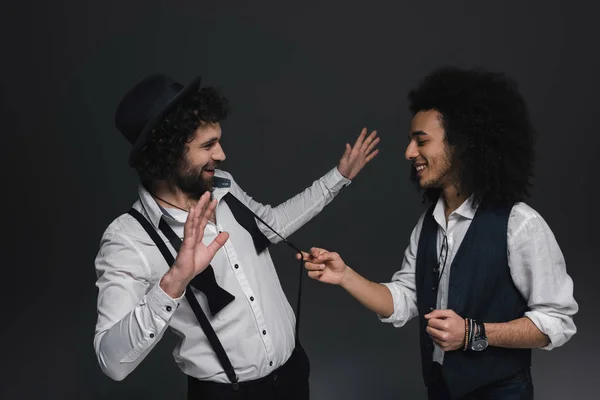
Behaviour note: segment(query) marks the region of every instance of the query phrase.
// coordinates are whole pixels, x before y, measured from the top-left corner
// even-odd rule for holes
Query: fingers
[[[212,201],[208,205],[204,210],[201,217],[199,218],[198,231],[197,242],[202,241],[204,235],[204,231],[208,222],[210,218],[213,214],[215,210],[217,205],[216,199]]]
[[[379,151],[379,149],[377,149],[371,153],[367,156],[365,160],[367,164],[369,162],[378,155]]]
[[[350,154],[352,150],[352,146],[351,148],[350,144],[346,143],[346,145],[344,153],[342,157],[343,158],[347,158]]]
[[[440,342],[444,342],[447,337],[447,333],[443,331],[437,329],[430,326],[426,327],[426,331],[430,336],[431,338]]]
[[[307,261],[312,260],[313,258],[311,254],[303,251],[302,254],[302,260]],[[296,254],[296,258],[299,259],[300,259],[300,254]]]
[[[372,131],[370,135],[365,139],[360,148],[361,151],[364,152],[368,153],[367,149],[371,146],[376,139],[377,131],[375,130],[373,131]]]
[[[446,320],[444,320],[436,318],[432,318],[431,320],[430,318],[427,325],[431,327],[440,330],[447,330],[447,324]]]
[[[440,319],[443,318],[448,318],[453,317],[458,315],[452,310],[448,309],[437,309],[423,316],[427,319],[436,318]]]
[[[323,271],[310,271],[309,270],[308,275],[310,278],[319,280],[322,275],[323,275]]]
[[[302,252],[302,260],[306,261],[310,261],[315,259],[318,256],[326,251],[325,249],[315,248],[314,247],[310,249],[310,252]],[[296,257],[296,259],[300,259],[300,256],[297,252]]]
[[[325,253],[327,253],[327,250],[320,248],[319,248],[314,247],[310,249],[310,253],[313,258],[316,258]]]
[[[228,232],[221,232],[209,245],[208,247],[207,247],[211,255],[211,259],[212,259],[218,250],[225,244],[229,237],[229,236]]]
[[[196,231],[194,228],[194,222],[196,218],[195,212],[195,208],[192,208],[188,214],[186,221],[184,225],[184,238],[183,243],[185,244],[187,242],[195,243],[194,239],[194,234]]]
[[[359,136],[355,142],[353,148],[357,149],[361,148],[362,145],[364,141],[365,137],[367,133],[367,129],[365,126],[361,131],[360,135]]]
[[[310,271],[320,271],[324,269],[326,265],[317,263],[306,262],[305,265],[305,269],[309,270]]]
[[[323,250],[317,254],[313,256],[314,262],[323,263],[327,262],[328,261],[335,261],[340,259],[341,258],[338,253],[334,252],[329,252],[323,249],[319,249],[319,250]]]
[[[377,137],[367,146],[365,152],[366,154],[370,154],[378,143],[380,142],[380,137]],[[376,132],[375,130],[374,133]]]

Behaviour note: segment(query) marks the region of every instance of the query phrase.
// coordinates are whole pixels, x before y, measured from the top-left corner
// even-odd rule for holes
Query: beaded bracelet
[[[468,346],[469,338],[469,328],[470,324],[469,322],[469,318],[465,318],[465,335],[464,346],[463,351],[466,351]]]

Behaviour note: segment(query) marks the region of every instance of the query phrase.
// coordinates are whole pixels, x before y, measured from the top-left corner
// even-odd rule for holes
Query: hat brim
[[[200,85],[201,77],[199,76],[195,78],[176,95],[170,102],[166,104],[164,108],[152,118],[148,122],[144,127],[137,138],[137,139],[133,145],[129,155],[129,165],[133,166],[144,144],[146,143],[149,132],[181,101],[189,94],[194,91],[197,90]]]

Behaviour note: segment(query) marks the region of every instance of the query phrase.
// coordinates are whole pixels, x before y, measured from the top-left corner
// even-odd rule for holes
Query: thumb
[[[208,247],[207,247],[211,256],[214,256],[219,249],[225,244],[229,237],[229,236],[228,232],[221,232],[209,245]]]
[[[348,157],[352,149],[350,145],[351,144],[346,143],[346,146],[345,151],[343,155],[343,157]]]
[[[437,309],[424,316],[426,319],[437,318],[439,319],[444,318],[449,318],[457,314],[453,311],[449,309]]]

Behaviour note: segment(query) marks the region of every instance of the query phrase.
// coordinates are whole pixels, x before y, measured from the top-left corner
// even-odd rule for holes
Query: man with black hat
[[[114,380],[122,380],[138,366],[160,340],[168,326],[182,339],[174,351],[175,361],[188,377],[188,399],[308,399],[309,360],[298,342],[298,323],[282,289],[267,247],[286,238],[315,216],[376,156],[379,139],[374,130],[369,136],[364,128],[353,146],[348,145],[338,165],[303,191],[279,206],[273,207],[256,202],[239,187],[230,174],[216,168],[226,157],[220,143],[222,121],[227,117],[229,105],[226,99],[213,88],[200,86],[199,77],[185,87],[159,73],[145,78],[127,93],[117,109],[116,126],[132,145],[129,163],[140,175],[139,197],[129,212],[117,217],[104,232],[95,262],[98,280],[98,316],[94,340],[94,346],[102,371]]]

